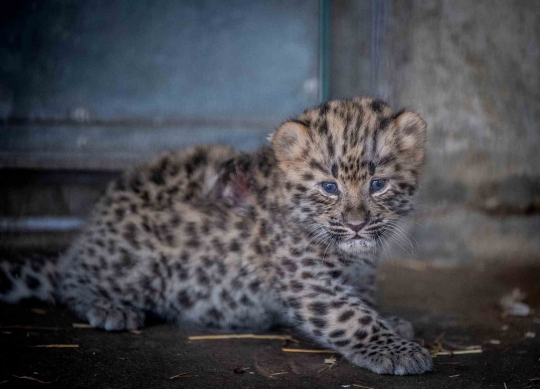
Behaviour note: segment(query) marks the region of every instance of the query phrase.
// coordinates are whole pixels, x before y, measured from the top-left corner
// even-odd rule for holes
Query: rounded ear
[[[404,112],[395,119],[395,124],[403,144],[401,144],[403,150],[410,152],[415,162],[419,164],[423,162],[425,154],[425,145],[427,138],[427,125],[423,118],[417,114],[412,112]]]
[[[288,121],[280,126],[271,137],[271,141],[280,166],[285,172],[292,162],[300,157],[307,144],[308,136],[308,128],[302,123],[294,121]]]

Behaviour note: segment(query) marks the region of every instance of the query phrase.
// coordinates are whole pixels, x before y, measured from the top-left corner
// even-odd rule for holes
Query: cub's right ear
[[[309,130],[304,124],[294,121],[288,121],[280,126],[271,137],[271,141],[280,166],[283,171],[287,171],[295,161],[301,157],[302,153],[307,148]]]

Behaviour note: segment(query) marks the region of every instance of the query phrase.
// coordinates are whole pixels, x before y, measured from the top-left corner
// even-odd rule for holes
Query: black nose
[[[366,226],[368,222],[366,221],[349,221],[345,222],[345,225],[351,229],[352,231],[357,232],[361,230]]]

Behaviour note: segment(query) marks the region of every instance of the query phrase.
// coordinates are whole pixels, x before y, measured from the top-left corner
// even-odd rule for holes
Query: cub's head
[[[297,120],[289,121],[279,127],[271,139],[279,165],[285,174],[285,190],[291,216],[309,236],[312,241],[330,246],[335,245],[340,250],[352,255],[373,250],[378,240],[395,228],[397,220],[412,210],[412,198],[417,188],[420,170],[424,162],[426,135],[426,125],[423,119],[415,113],[404,111],[394,113],[387,105],[377,100],[358,98],[351,101],[334,101],[325,103],[314,109],[305,111]]]

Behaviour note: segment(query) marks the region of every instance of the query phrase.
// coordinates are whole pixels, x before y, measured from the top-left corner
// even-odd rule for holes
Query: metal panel
[[[3,117],[51,119],[69,119],[77,109],[86,111],[91,119],[118,120],[143,118],[180,119],[191,118],[220,119],[233,117],[237,119],[268,119],[283,118],[317,102],[318,62],[318,3],[310,0],[276,1],[224,0],[176,0],[148,1],[105,0],[101,1],[61,1],[25,2],[21,5],[3,4],[4,24],[0,36],[2,51],[0,70],[6,94],[11,95],[11,105],[1,113]]]
[[[211,123],[185,122],[181,124],[155,126],[147,125],[70,125],[62,124],[46,126],[32,125],[6,125],[0,131],[0,167],[8,168],[81,169],[117,170],[125,168],[165,151],[178,149],[199,144],[229,144],[244,150],[252,150],[262,144],[273,127],[266,123],[216,122]]]
[[[0,7],[0,118],[0,167],[73,168],[120,168],[160,151],[196,143],[225,142],[247,149],[260,145],[265,135],[282,121],[319,102],[321,90],[320,78],[319,2],[310,0],[272,1],[229,0],[178,0],[146,1],[108,0],[83,1],[35,1],[1,2]]]

